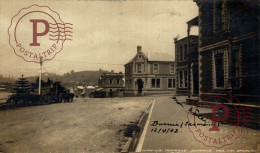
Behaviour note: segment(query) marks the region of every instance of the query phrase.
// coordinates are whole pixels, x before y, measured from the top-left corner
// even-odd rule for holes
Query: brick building
[[[142,50],[141,46],[137,46],[137,52],[135,56],[126,64],[125,65],[125,91],[126,95],[150,94],[165,93],[171,93],[175,94],[175,87],[176,82],[175,73],[175,64],[173,56],[170,55],[165,53],[144,53]]]
[[[200,93],[212,91],[212,89],[216,90],[229,92],[234,96],[238,97],[240,101],[244,103],[253,102],[259,102],[260,98],[260,67],[259,34],[259,2],[255,0],[194,0],[199,8],[199,77],[199,89]],[[213,95],[217,95],[219,93],[212,93]]]

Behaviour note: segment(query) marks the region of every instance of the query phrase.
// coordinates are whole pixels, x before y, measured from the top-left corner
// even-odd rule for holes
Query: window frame
[[[109,79],[109,84],[112,85],[113,83],[113,79]]]
[[[142,73],[142,64],[138,63],[137,64],[137,73]],[[140,72],[139,69],[139,65],[140,67]]]
[[[161,78],[153,78],[151,79],[151,87],[152,89],[161,89],[162,84],[161,84],[162,82],[161,82]],[[160,83],[158,84],[158,82]],[[158,81],[158,80],[160,80]],[[153,84],[153,83],[155,83]],[[159,86],[158,85],[159,85]]]
[[[228,77],[226,76],[228,76],[230,72],[229,73],[228,62],[229,62],[228,59],[228,47],[226,46],[227,47],[217,49],[213,51],[212,52],[212,83],[213,89],[229,89],[230,87],[230,82]],[[215,58],[216,54],[218,54],[219,53],[223,53],[223,59],[222,63],[224,79],[224,85],[222,86],[217,86],[217,80],[216,76],[217,78],[216,71],[216,62]]]
[[[153,66],[153,73],[155,74],[159,74],[159,63],[154,63]],[[157,65],[157,72],[155,72],[155,65]]]
[[[175,64],[170,64],[170,74],[175,74]],[[173,73],[172,70],[172,65],[173,67]]]
[[[178,81],[178,88],[180,88],[184,89],[188,88],[189,85],[188,82],[189,84],[188,80],[189,76],[188,78],[189,73],[187,72],[190,72],[186,69],[183,69],[178,71],[178,77],[177,75],[178,79],[177,77]],[[187,73],[187,77],[185,79],[185,71]],[[180,77],[180,73],[182,73],[182,77]]]
[[[167,78],[168,84],[167,83],[168,87],[167,85],[168,89],[175,89],[176,87],[176,79],[174,78]],[[169,88],[169,83],[171,79],[171,86]]]
[[[184,46],[180,45],[179,50],[179,60],[180,62],[183,61],[183,47]]]

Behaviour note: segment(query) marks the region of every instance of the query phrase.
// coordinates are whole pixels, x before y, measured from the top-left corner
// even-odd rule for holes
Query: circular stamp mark
[[[61,19],[59,14],[51,9],[47,6],[40,6],[35,4],[26,8],[22,8],[11,20],[11,24],[8,29],[9,39],[9,44],[13,49],[15,54],[19,57],[23,58],[27,62],[33,62],[40,63],[40,57],[43,63],[45,61],[51,60],[63,49],[63,45],[66,40],[72,40],[72,23],[64,23]]]
[[[187,117],[188,117],[188,122],[192,125],[188,127],[192,134],[195,140],[201,143],[206,147],[221,148],[225,146],[232,145],[235,141],[237,139],[241,136],[243,131],[243,127],[245,124],[243,119],[243,115],[246,112],[241,112],[241,108],[239,108],[239,99],[231,95],[230,93],[221,91],[221,93],[218,91],[212,91],[208,93],[202,93],[199,97],[202,99],[194,101],[189,110]],[[209,108],[205,108],[205,102],[215,101],[219,101],[219,103],[209,103]],[[209,94],[213,93],[211,92],[219,93],[213,96]]]

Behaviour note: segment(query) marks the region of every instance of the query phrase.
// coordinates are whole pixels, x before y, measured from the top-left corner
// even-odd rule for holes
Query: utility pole
[[[40,69],[39,82],[39,87],[38,94],[41,95],[41,87],[42,73],[42,56],[40,56]]]
[[[57,86],[58,80],[57,82],[58,79],[56,77],[56,84],[55,82],[56,88],[56,96],[57,94]]]

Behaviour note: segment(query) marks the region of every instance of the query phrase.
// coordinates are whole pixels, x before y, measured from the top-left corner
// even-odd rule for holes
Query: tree
[[[21,78],[17,78],[19,79],[16,81],[12,90],[13,93],[20,94],[25,94],[29,93],[31,89],[31,85],[29,83],[26,79],[26,78],[23,77],[23,74]]]

